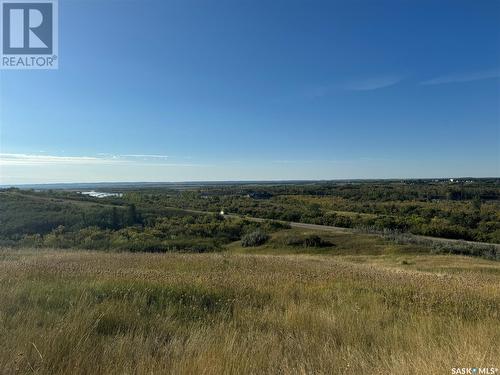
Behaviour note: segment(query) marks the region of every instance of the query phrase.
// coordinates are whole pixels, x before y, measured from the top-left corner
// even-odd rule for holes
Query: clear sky
[[[233,180],[500,176],[500,0],[400,1],[191,0],[59,0],[59,71],[0,71],[0,172],[2,184],[56,182]]]

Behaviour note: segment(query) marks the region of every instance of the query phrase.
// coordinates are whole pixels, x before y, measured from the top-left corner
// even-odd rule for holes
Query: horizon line
[[[124,182],[114,181],[86,182],[59,182],[37,183],[28,183],[0,184],[1,189],[13,187],[17,187],[65,185],[126,185],[181,184],[216,184],[267,183],[300,183],[323,182],[335,182],[358,181],[407,181],[430,180],[471,180],[494,179],[500,179],[500,176],[485,176],[481,177],[461,176],[447,176],[443,177],[401,177],[379,178],[355,178],[321,179],[288,179],[266,180],[208,180],[164,181],[122,181]]]

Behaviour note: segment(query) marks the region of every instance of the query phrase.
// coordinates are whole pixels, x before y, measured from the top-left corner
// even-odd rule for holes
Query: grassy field
[[[330,239],[333,246],[307,254],[308,250],[280,245],[284,231],[275,235],[267,245],[249,254],[235,242],[226,252],[209,254],[145,254],[44,250],[0,250],[0,374],[198,374],[244,373],[263,374],[334,374],[448,374],[453,367],[500,367],[500,263],[467,257],[427,255],[405,246],[385,244],[375,237],[339,234]],[[360,238],[374,251],[351,252],[356,243],[363,248]]]

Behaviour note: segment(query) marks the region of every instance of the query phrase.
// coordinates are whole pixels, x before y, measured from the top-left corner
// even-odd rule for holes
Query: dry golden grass
[[[218,254],[148,254],[13,250],[0,250],[0,374],[7,374],[376,374],[449,374],[452,367],[500,367],[500,265],[494,262],[462,257],[418,255],[368,255],[350,256]]]

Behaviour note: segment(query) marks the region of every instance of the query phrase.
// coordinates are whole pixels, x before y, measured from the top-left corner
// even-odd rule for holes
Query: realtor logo
[[[1,37],[0,41],[1,47],[0,51],[1,69],[58,69],[58,37],[57,0],[0,0]]]

